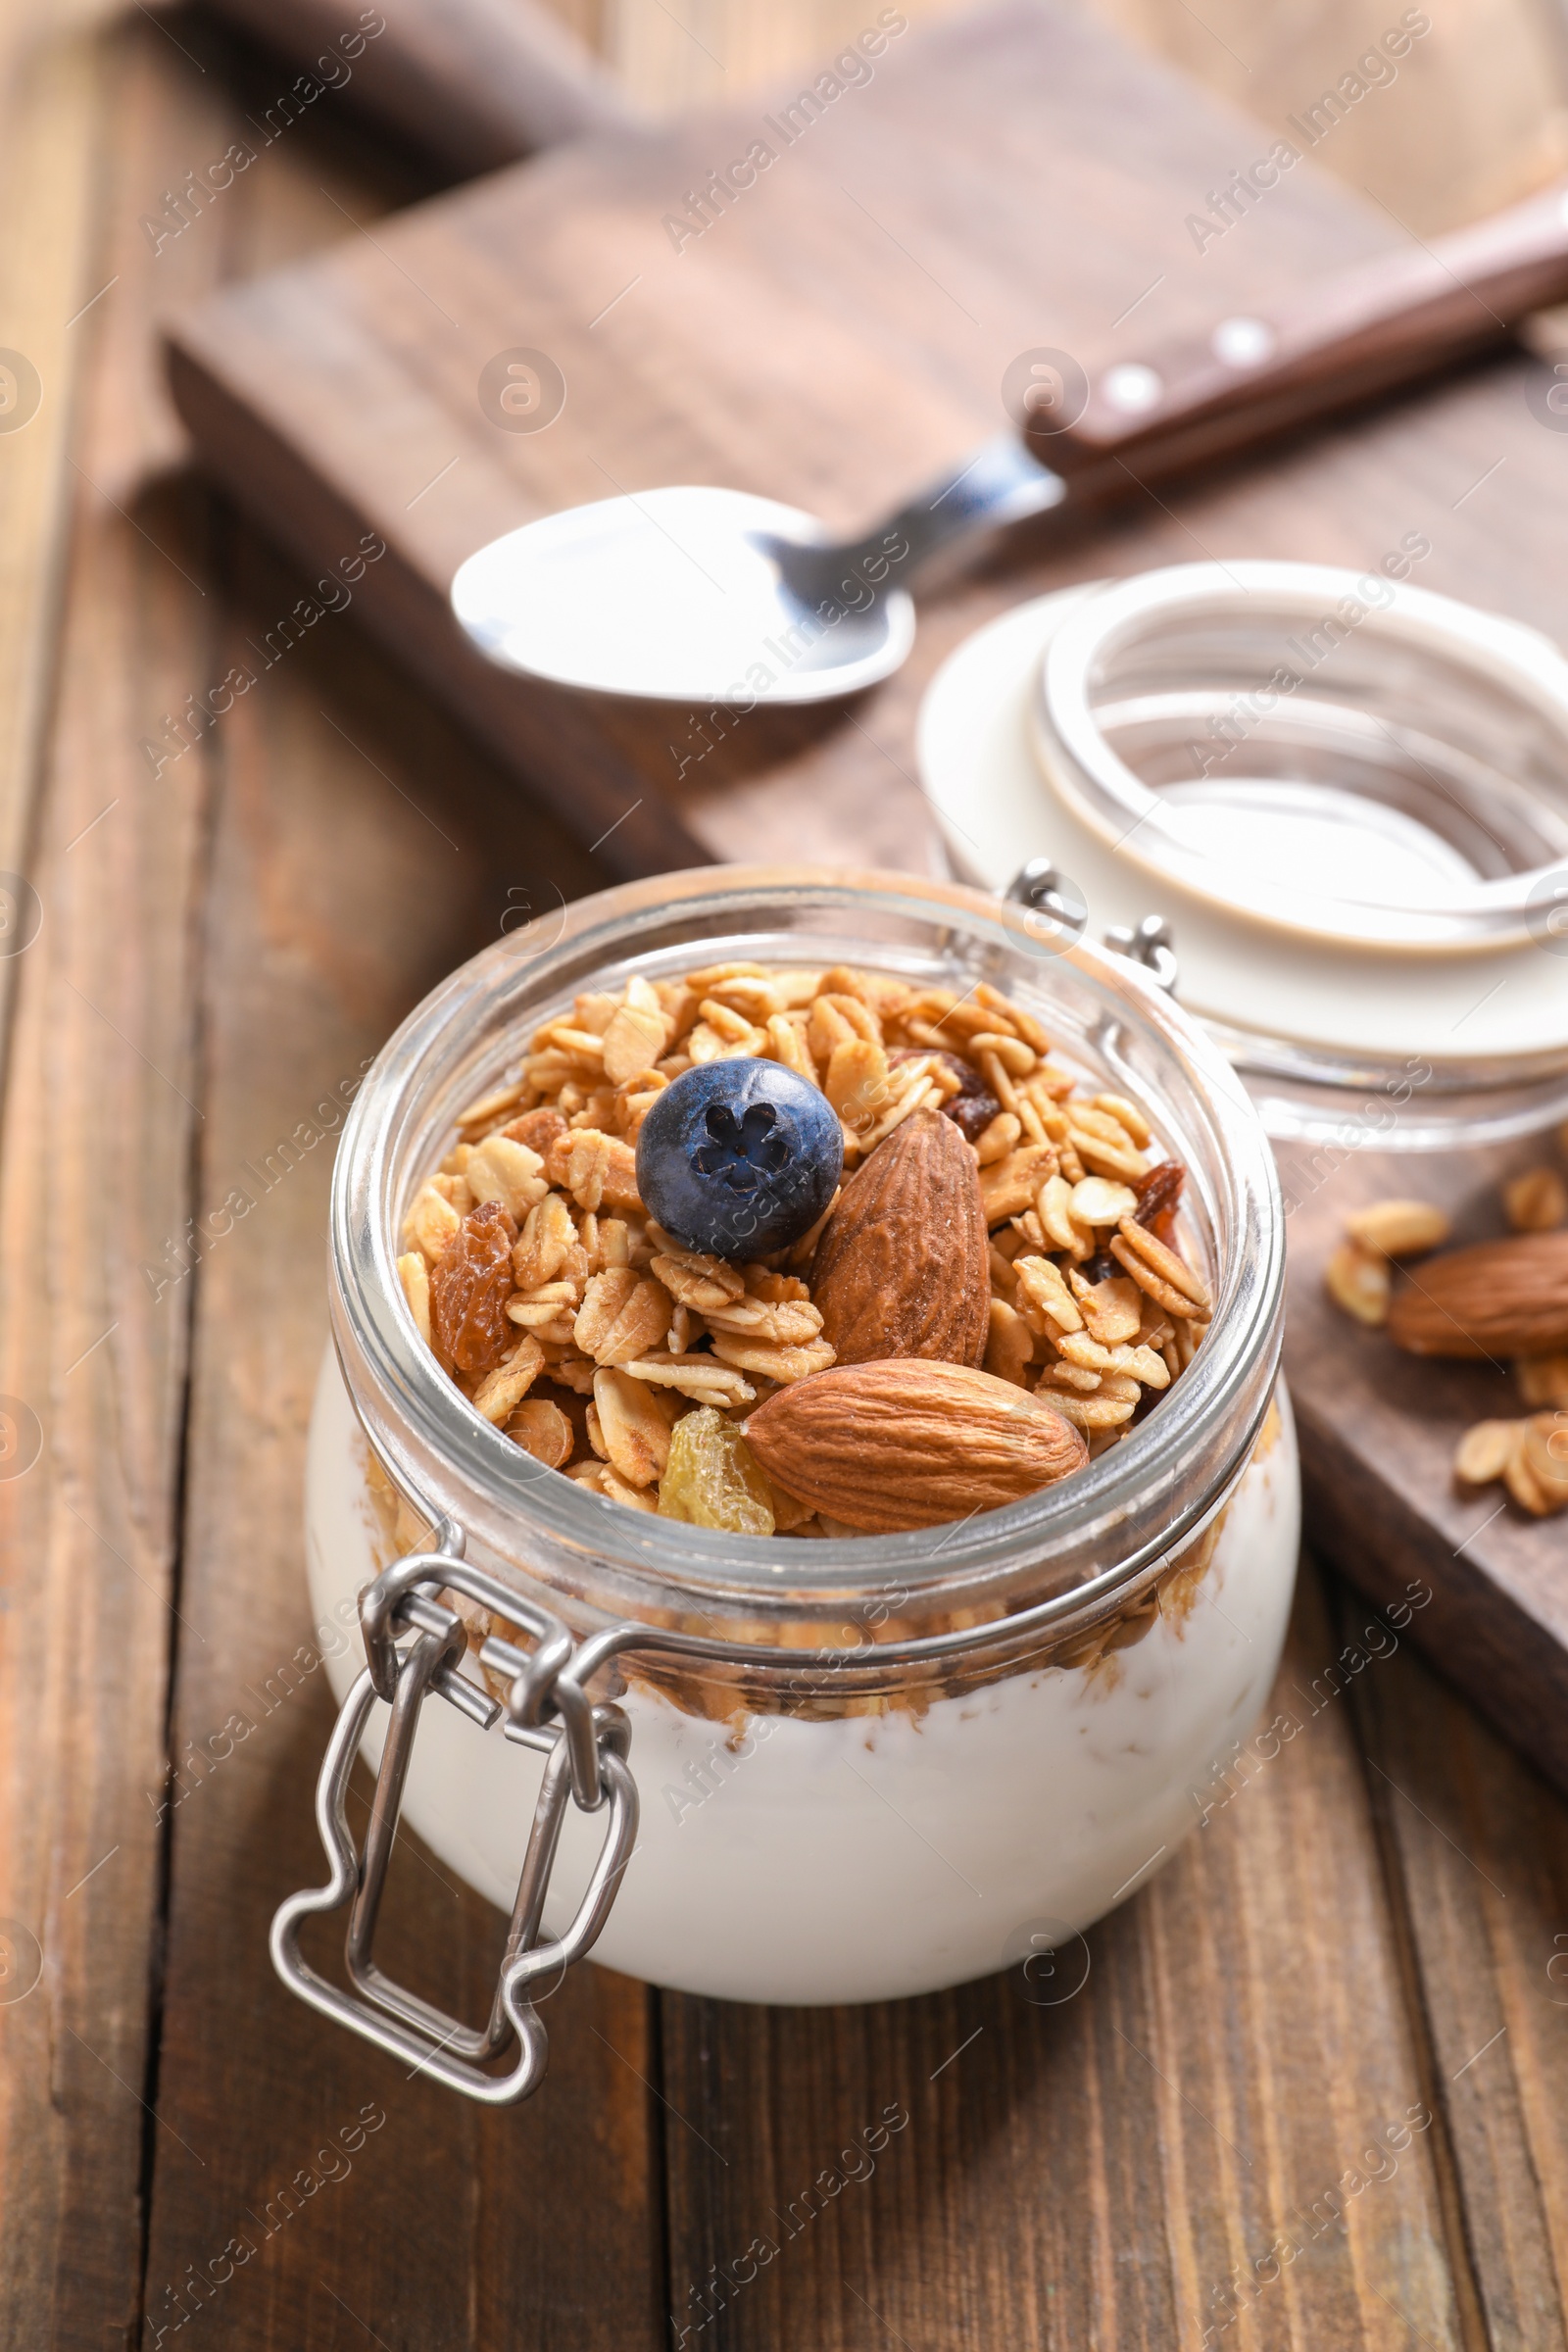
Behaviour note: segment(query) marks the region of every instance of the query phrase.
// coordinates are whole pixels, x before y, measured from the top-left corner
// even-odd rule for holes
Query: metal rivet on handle
[[[1129,414],[1141,413],[1157,404],[1164,392],[1163,380],[1154,368],[1141,363],[1122,363],[1109,369],[1101,385],[1102,396],[1111,406]]]
[[[1243,368],[1259,365],[1273,354],[1278,340],[1275,330],[1260,318],[1236,316],[1217,324],[1210,338],[1210,347],[1214,357],[1227,366]]]

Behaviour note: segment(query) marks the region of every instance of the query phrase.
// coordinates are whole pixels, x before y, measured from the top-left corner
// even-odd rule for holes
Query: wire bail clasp
[[[620,1707],[590,1703],[583,1687],[597,1660],[595,1643],[578,1646],[564,1621],[464,1560],[465,1535],[451,1519],[440,1520],[432,1547],[389,1565],[359,1596],[367,1664],[343,1703],[317,1783],[317,1822],[331,1873],[326,1886],[298,1891],[279,1906],[270,1935],[272,1962],[284,1984],[318,2011],[478,2101],[498,2106],[532,2094],[547,2071],[548,2040],[529,1989],[588,1952],[605,1924],[635,1842],[639,1801],[626,1759],[631,1729]],[[375,1965],[372,1946],[418,1720],[432,1690],[484,1732],[502,1720],[505,1738],[542,1752],[546,1759],[490,2014],[484,2028],[469,2028],[392,1981]],[[584,1812],[609,1808],[604,1842],[573,1921],[560,1938],[540,1940],[542,1914],[568,1796]],[[460,1592],[534,1637],[529,1650],[492,1635],[480,1649],[483,1663],[511,1679],[505,1707],[459,1673],[468,1635],[462,1616],[435,1597],[442,1591]],[[357,1848],[345,1811],[349,1779],[376,1701],[391,1708],[363,1852]],[[341,1990],[304,1961],[298,1944],[305,1919],[350,1905],[344,1959],[354,1991]],[[518,2054],[509,2073],[483,2071],[515,2040]]]

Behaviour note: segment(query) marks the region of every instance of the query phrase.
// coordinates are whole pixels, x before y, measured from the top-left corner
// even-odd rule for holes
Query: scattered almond
[[[1390,1333],[1397,1345],[1413,1353],[1459,1358],[1486,1358],[1548,1354],[1568,1345],[1568,1232],[1548,1232],[1479,1244],[1442,1254],[1424,1264],[1396,1295],[1389,1317]]]

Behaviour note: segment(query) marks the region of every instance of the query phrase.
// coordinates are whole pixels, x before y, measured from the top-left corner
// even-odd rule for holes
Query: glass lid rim
[[[605,967],[637,954],[637,936],[690,915],[694,944],[716,933],[698,924],[729,913],[728,935],[763,927],[745,918],[760,897],[842,913],[847,933],[868,895],[891,913],[929,923],[957,916],[973,942],[987,935],[1040,954],[1029,911],[963,885],[870,869],[796,866],[702,867],[598,892],[493,943],[435,986],[380,1050],[346,1122],[333,1173],[329,1251],[334,1323],[341,1312],[378,1395],[468,1493],[633,1586],[673,1587],[735,1602],[902,1586],[914,1600],[953,1577],[1008,1576],[1102,1533],[1113,1544],[1133,1490],[1179,1480],[1207,1415],[1223,1419],[1244,1397],[1261,1363],[1277,1364],[1284,1293],[1284,1219],[1274,1159],[1260,1121],[1228,1060],[1194,1018],[1164,998],[1131,962],[1081,942],[1054,957],[1088,980],[1092,998],[1151,1029],[1194,1083],[1220,1172],[1214,1203],[1236,1246],[1216,1284],[1215,1313],[1203,1346],[1138,1433],[1057,1490],[960,1523],[891,1535],[796,1543],[786,1537],[738,1539],[609,1504],[534,1462],[471,1410],[417,1336],[395,1274],[397,1250],[385,1200],[394,1143],[459,1020],[483,1021],[530,980],[592,958]],[[530,933],[555,928],[549,945],[530,945]]]
[[[1162,616],[1325,620],[1321,601],[1350,595],[1372,570],[1250,558],[1164,567],[1095,585],[1064,612],[1034,662],[1032,700],[1038,725],[1064,755],[1068,772],[1051,778],[1102,839],[1159,880],[1178,882],[1210,905],[1238,912],[1236,892],[1222,889],[1223,877],[1246,871],[1213,857],[1170,828],[1162,794],[1144,783],[1112,748],[1092,701],[1097,670]],[[1387,945],[1415,951],[1494,947],[1527,938],[1530,909],[1544,880],[1568,873],[1568,858],[1532,868],[1445,890],[1440,901],[1412,907],[1383,899],[1259,889],[1252,911],[1302,936],[1355,946]],[[1356,632],[1417,646],[1510,693],[1557,731],[1568,766],[1568,660],[1543,633],[1524,623],[1379,574],[1389,602],[1369,607]],[[1470,936],[1412,937],[1412,928],[1473,924]],[[1385,918],[1384,936],[1349,927],[1344,918],[1353,911],[1365,919]],[[1150,854],[1149,835],[1155,835],[1164,858]]]

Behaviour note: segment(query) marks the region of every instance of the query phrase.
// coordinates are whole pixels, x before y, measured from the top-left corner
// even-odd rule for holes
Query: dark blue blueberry
[[[758,1058],[731,1058],[694,1066],[659,1094],[640,1130],[635,1160],[639,1193],[652,1216],[686,1247],[733,1261],[755,1260],[785,1249],[814,1224],[832,1199],[843,1168],[843,1136],[838,1118],[819,1091],[781,1063]]]

